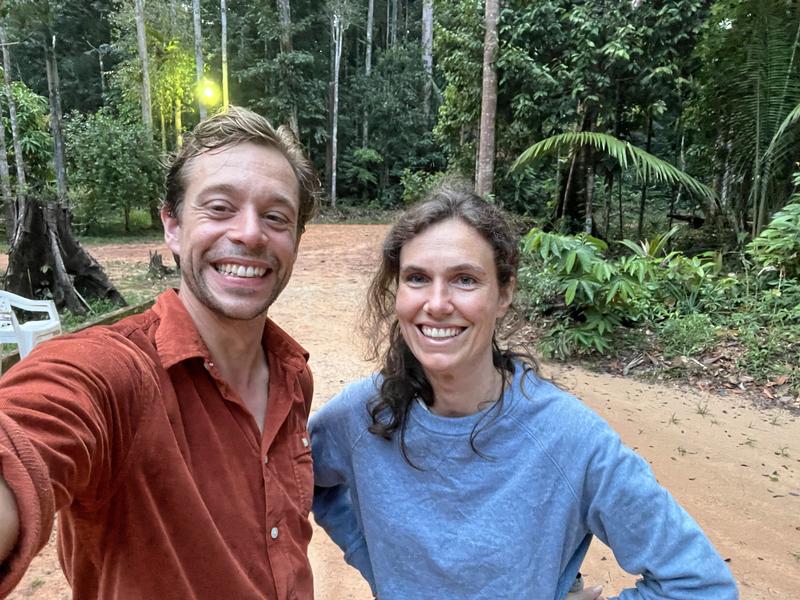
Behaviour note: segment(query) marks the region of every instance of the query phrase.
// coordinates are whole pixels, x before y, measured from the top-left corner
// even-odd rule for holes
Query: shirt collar
[[[156,346],[163,368],[168,369],[180,362],[195,358],[211,360],[210,354],[193,321],[179,297],[176,289],[170,289],[160,295],[152,309],[159,318],[159,325],[155,335]],[[305,367],[309,356],[308,352],[272,321],[268,317],[262,336],[262,345],[265,350],[288,367],[299,371]]]

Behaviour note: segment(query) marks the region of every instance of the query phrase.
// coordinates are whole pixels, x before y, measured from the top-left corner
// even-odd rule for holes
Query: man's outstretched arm
[[[19,515],[15,496],[3,478],[0,476],[0,563],[4,562],[11,553],[17,542],[19,535]]]

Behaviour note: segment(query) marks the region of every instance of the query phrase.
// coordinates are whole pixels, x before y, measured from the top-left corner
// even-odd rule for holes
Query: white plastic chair
[[[6,291],[0,290],[0,343],[13,343],[18,345],[20,358],[24,358],[37,344],[61,333],[60,319],[53,301],[49,300],[31,300]],[[42,320],[33,320],[19,323],[14,308],[30,312],[38,312],[47,313],[48,317]]]

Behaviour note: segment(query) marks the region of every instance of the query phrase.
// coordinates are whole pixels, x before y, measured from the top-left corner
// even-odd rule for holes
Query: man
[[[59,514],[59,555],[75,600],[312,598],[312,579],[306,551],[312,533],[308,518],[313,488],[310,451],[306,429],[312,387],[306,352],[267,318],[267,310],[290,279],[302,231],[315,208],[316,177],[293,137],[248,110],[233,108],[199,124],[175,158],[169,171],[162,217],[166,241],[181,266],[180,291],[165,291],[151,310],[113,325],[61,337],[39,347],[5,376],[0,390],[0,558],[4,558],[0,594],[4,597],[18,582],[31,559],[47,542],[56,510]]]

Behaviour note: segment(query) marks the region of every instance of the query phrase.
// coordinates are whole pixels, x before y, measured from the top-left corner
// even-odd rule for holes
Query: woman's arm
[[[344,393],[331,400],[309,419],[309,432],[311,437],[314,468],[315,490],[312,508],[315,520],[344,553],[345,561],[360,571],[374,593],[376,589],[369,553],[357,515],[350,489],[352,483],[352,448],[347,431],[349,420],[354,417],[348,412]]]
[[[593,441],[594,450],[590,458],[584,483],[583,498],[589,530],[612,549],[618,562],[627,572],[643,575],[636,588],[622,591],[619,598],[625,600],[682,598],[688,600],[733,600],[738,598],[737,586],[729,570],[697,523],[656,480],[647,463],[623,444],[615,433],[604,424],[595,430],[597,436]]]

